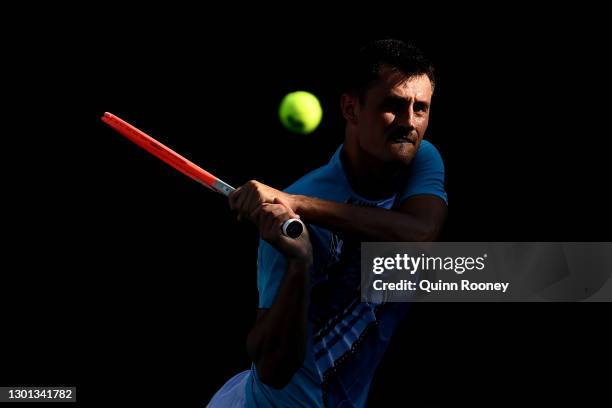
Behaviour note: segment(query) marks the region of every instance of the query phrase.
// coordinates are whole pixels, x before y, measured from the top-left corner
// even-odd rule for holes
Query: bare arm
[[[297,213],[307,222],[324,226],[324,227],[340,231],[361,240],[384,241],[416,241],[420,242],[431,241],[436,239],[445,220],[447,211],[446,204],[441,198],[431,195],[423,195],[410,198],[405,201],[399,210],[392,210],[339,203],[302,196],[293,196],[297,207]]]
[[[305,355],[307,335],[306,330],[308,298],[308,275],[309,265],[298,262],[290,262],[274,303],[270,309],[259,309],[257,321],[247,337],[247,352],[256,365],[258,375],[262,382],[274,388],[283,388],[291,379],[294,373],[302,366]]]
[[[307,230],[297,239],[291,239],[280,235],[280,228],[283,222],[296,216],[291,209],[281,204],[279,200],[274,200],[274,204],[262,204],[250,218],[257,222],[262,237],[284,254],[287,261],[287,268],[273,304],[269,309],[260,309],[257,320],[247,339],[247,350],[256,367],[258,375],[262,382],[274,388],[283,388],[291,379],[294,374],[303,364],[306,349],[309,272],[312,262],[312,251]]]
[[[446,218],[447,212],[446,203],[439,197],[432,195],[421,195],[412,197],[406,200],[398,210],[390,210],[339,203],[298,195],[292,195],[272,188],[256,181],[250,181],[230,195],[230,207],[238,211],[240,216],[249,217],[250,213],[262,203],[271,202],[276,197],[282,198],[295,213],[299,214],[303,221],[330,229],[340,231],[361,240],[384,241],[406,241],[419,242],[432,241],[436,239]]]

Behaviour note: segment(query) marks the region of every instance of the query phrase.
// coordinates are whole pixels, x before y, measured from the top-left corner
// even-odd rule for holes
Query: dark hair
[[[361,103],[363,103],[365,94],[369,87],[379,79],[379,70],[382,65],[389,65],[403,73],[408,77],[427,75],[433,86],[435,85],[434,68],[431,62],[425,57],[421,51],[412,45],[393,39],[386,39],[371,42],[361,48],[355,56],[349,60],[349,64],[344,74],[342,92],[349,92],[357,94]]]

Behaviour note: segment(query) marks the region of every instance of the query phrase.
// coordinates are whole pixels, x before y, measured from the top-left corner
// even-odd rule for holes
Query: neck
[[[358,194],[363,197],[372,200],[378,200],[390,197],[397,191],[397,187],[401,180],[401,175],[407,173],[402,171],[402,165],[397,163],[386,163],[371,155],[362,149],[357,142],[351,143],[347,137],[340,157],[344,169],[352,189]]]

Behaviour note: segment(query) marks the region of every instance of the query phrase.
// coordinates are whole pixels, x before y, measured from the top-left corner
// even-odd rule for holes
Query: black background
[[[202,406],[231,375],[249,366],[244,340],[255,315],[257,230],[251,225],[237,222],[226,201],[141,151],[99,121],[104,111],[113,112],[235,186],[253,178],[282,189],[308,171],[326,163],[344,136],[336,78],[344,56],[370,39],[393,37],[413,42],[435,62],[438,78],[428,137],[440,150],[446,165],[449,218],[441,239],[447,241],[609,241],[607,126],[607,74],[604,33],[595,10],[495,10],[471,9],[432,11],[388,9],[359,18],[348,12],[332,17],[318,8],[312,16],[279,9],[246,9],[224,14],[210,10],[118,9],[108,6],[67,17],[59,9],[17,12],[13,18],[29,17],[11,33],[9,74],[5,76],[11,108],[5,109],[3,161],[5,234],[1,308],[3,313],[1,379],[5,385],[77,385],[80,405],[111,405],[121,398],[136,407],[156,401],[175,406]],[[396,336],[371,385],[369,406],[447,407],[460,403],[472,405],[562,401],[575,398],[588,406],[604,391],[597,369],[608,367],[609,335],[604,331],[610,308],[602,304],[416,304]],[[319,96],[325,115],[316,133],[298,137],[282,129],[276,113],[283,94],[302,89]]]

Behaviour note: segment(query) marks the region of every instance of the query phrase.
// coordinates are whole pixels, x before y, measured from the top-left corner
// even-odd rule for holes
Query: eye
[[[413,108],[415,112],[422,112],[424,113],[428,111],[428,104],[424,102],[415,102],[414,106]]]
[[[383,110],[391,112],[396,112],[404,110],[407,108],[407,103],[404,99],[398,98],[388,98],[383,102],[382,106]]]

